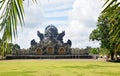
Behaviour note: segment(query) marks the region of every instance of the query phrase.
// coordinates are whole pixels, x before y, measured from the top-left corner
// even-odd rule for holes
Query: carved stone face
[[[45,37],[49,38],[53,38],[57,37],[58,33],[58,31],[56,27],[52,25],[48,25],[50,26],[46,27],[45,32]]]

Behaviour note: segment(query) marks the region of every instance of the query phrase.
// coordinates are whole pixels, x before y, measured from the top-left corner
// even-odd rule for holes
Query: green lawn
[[[5,60],[0,61],[0,76],[120,76],[120,63],[111,63],[107,62],[93,61],[87,60],[89,61],[79,60],[7,60]]]

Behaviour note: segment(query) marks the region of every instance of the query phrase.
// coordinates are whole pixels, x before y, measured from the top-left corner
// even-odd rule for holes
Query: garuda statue
[[[39,43],[36,43],[34,39],[31,41],[31,46],[35,46],[37,48],[31,49],[34,50],[38,49],[38,48],[42,50],[42,54],[48,54],[46,50],[50,49],[49,48],[50,46],[52,50],[53,50],[55,51],[51,54],[70,54],[70,51],[72,43],[71,40],[67,39],[69,40],[65,43],[64,44],[63,38],[65,35],[65,31],[63,31],[60,33],[58,33],[58,29],[53,25],[48,25],[45,29],[45,30],[44,34],[39,31],[37,31],[37,36],[39,37],[40,41]],[[59,52],[62,51],[64,52]]]

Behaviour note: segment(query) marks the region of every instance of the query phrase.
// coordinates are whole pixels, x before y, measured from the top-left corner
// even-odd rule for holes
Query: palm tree
[[[2,46],[7,46],[5,45],[9,42],[7,41],[12,41],[13,37],[15,38],[17,35],[17,31],[18,23],[20,23],[21,27],[24,25],[24,12],[23,1],[25,0],[0,0],[0,32],[3,31],[3,33],[2,38],[3,42]],[[34,2],[36,2],[36,0],[31,0]],[[5,49],[4,47],[3,49]]]
[[[24,11],[23,4],[23,0],[1,0],[0,3],[0,7],[1,13],[2,11],[0,18],[1,16],[0,21],[1,19],[0,27],[0,31],[4,31],[3,34],[2,39],[5,41],[9,41],[10,40],[11,42],[13,37],[12,36],[16,37],[17,33],[17,26],[19,25],[17,25],[19,22],[22,27],[24,24]]]
[[[19,25],[17,25],[19,22],[22,27],[24,24],[24,11],[23,4],[23,0],[0,0],[0,12],[1,10],[0,18],[0,22],[1,20],[0,25],[0,32],[3,31],[2,39],[3,43],[2,45],[3,47],[3,55],[5,52],[6,47],[7,49],[7,45],[8,41],[12,41],[13,36],[16,37],[17,35],[17,26]]]
[[[0,38],[0,55],[1,53],[1,49],[2,51],[1,46],[2,40]]]
[[[115,45],[116,49],[115,47],[116,52],[115,50],[116,54],[119,50],[120,52],[120,1],[118,0],[106,0],[106,3],[104,5],[105,8],[102,12],[102,13],[104,16],[105,17],[109,17],[109,22],[112,26],[111,30],[109,34],[111,35],[111,41],[112,43],[118,41]]]

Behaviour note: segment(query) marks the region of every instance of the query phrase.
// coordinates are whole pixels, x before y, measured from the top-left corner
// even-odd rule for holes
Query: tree
[[[117,53],[119,49],[120,52],[120,37],[119,39],[120,35],[120,12],[119,14],[120,10],[120,1],[118,0],[106,0],[105,5],[104,3],[104,8],[105,8],[102,12],[102,13],[104,16],[104,18],[109,17],[109,23],[113,26],[109,29],[111,30],[110,33],[111,37],[111,41],[112,43],[117,41],[116,45],[115,43],[115,49]]]
[[[3,40],[3,44],[2,45],[4,50],[2,51],[5,51],[5,48],[7,47],[7,43],[10,41],[11,43],[14,36],[14,39],[17,35],[17,31],[18,23],[20,23],[21,27],[24,25],[24,10],[23,1],[25,0],[0,0],[0,13],[1,11],[0,18],[0,32],[3,31],[2,40]],[[34,2],[36,2],[36,0],[31,0]]]
[[[107,49],[103,48],[99,48],[99,55],[103,56],[107,55],[107,57],[110,53],[111,52]]]
[[[117,56],[117,53],[120,52],[120,37],[119,39],[120,35],[120,12],[119,14],[120,10],[120,1],[118,0],[106,0],[106,3],[104,5],[105,8],[102,12],[103,15],[104,13],[104,18],[107,17],[109,17],[109,22],[112,26],[113,27],[109,30],[111,30],[109,34],[111,35],[110,39],[111,37],[111,43],[115,43],[113,45],[115,46],[114,50],[115,48],[115,56]]]
[[[2,13],[0,17],[1,17],[0,20],[1,20],[0,27],[0,31],[4,31],[3,34],[2,38],[3,40],[8,42],[9,40],[12,41],[13,36],[16,37],[17,33],[17,27],[19,22],[21,26],[24,25],[24,11],[23,4],[23,0],[1,0],[0,3],[0,10]]]
[[[97,55],[99,54],[99,49],[97,48],[91,48],[89,51],[90,54]]]
[[[102,14],[98,19],[97,28],[91,32],[93,33],[90,34],[90,38],[92,41],[96,40],[101,42],[101,48],[109,50],[109,53],[107,53],[111,55],[111,58],[112,60],[117,59],[117,54],[119,50],[116,50],[116,45],[115,47],[116,43],[120,42],[118,41],[119,39],[113,42],[111,37],[113,36],[110,34],[112,26],[110,22],[109,24],[109,17],[104,17],[104,14]],[[115,54],[116,57],[114,57]]]
[[[13,36],[16,37],[17,35],[17,27],[19,22],[22,27],[24,24],[24,11],[23,4],[23,0],[1,0],[0,3],[0,10],[2,13],[0,16],[0,22],[1,20],[0,25],[0,32],[3,31],[2,39],[3,43],[2,45],[3,47],[3,51],[5,51],[5,49],[6,49],[8,45],[6,44],[10,41],[12,41]]]
[[[4,52],[2,48],[2,44],[3,42],[1,38],[0,40],[0,54],[5,55],[7,54],[11,54],[13,50],[14,51],[19,51],[20,50],[20,46],[18,44],[8,43],[6,49],[5,47],[5,51]],[[4,54],[2,54],[2,53],[3,53]]]
[[[1,42],[2,44],[2,40],[0,39],[0,55],[2,52],[2,47],[1,46],[2,46]]]
[[[17,44],[13,44],[12,48],[12,52],[14,50],[18,50],[16,51],[20,50],[20,46]]]
[[[96,29],[94,29],[90,35],[89,39],[93,41],[95,40],[100,41],[101,37],[100,39],[100,32],[98,28]]]

